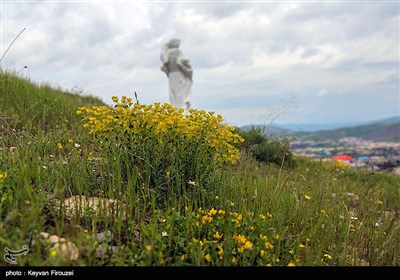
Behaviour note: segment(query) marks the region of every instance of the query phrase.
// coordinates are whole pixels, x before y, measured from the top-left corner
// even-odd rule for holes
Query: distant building
[[[342,161],[349,161],[353,160],[353,157],[350,155],[338,154],[340,155],[336,155],[332,156],[332,159]]]

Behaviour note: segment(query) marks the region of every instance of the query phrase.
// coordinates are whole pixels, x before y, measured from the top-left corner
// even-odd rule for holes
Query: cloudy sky
[[[181,51],[191,62],[194,71],[192,93],[193,108],[211,110],[222,114],[226,122],[235,125],[281,123],[343,123],[362,122],[400,115],[399,76],[400,5],[398,1],[236,1],[208,1],[204,3],[196,1],[48,1],[20,1],[0,0],[1,20],[1,56],[5,52],[17,35],[26,28],[8,51],[1,62],[1,69],[15,71],[39,83],[45,82],[67,89],[74,89],[97,96],[110,105],[112,95],[131,96],[137,91],[140,103],[168,102],[168,79],[161,70],[160,53],[162,45],[172,37],[181,39]]]

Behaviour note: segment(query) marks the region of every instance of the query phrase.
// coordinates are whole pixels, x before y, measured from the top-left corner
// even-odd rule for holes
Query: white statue
[[[189,60],[184,58],[182,53],[179,49],[180,41],[179,39],[173,38],[168,43],[163,46],[160,57],[162,63],[161,70],[166,73],[166,74],[169,79],[169,93],[170,103],[174,106],[178,108],[184,108],[186,114],[191,106],[190,102],[193,71]]]

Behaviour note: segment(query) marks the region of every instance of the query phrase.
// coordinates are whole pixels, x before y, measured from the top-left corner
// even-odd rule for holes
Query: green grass
[[[121,165],[124,161],[124,154],[116,152],[112,157],[102,157],[96,141],[82,126],[81,118],[74,113],[81,106],[102,105],[101,101],[93,97],[74,95],[59,89],[38,85],[9,73],[1,72],[0,77],[0,216],[0,251],[4,252],[4,247],[17,251],[24,245],[29,245],[29,254],[16,257],[19,265],[109,265],[150,266],[159,265],[182,266],[274,265],[337,266],[363,265],[382,266],[400,266],[400,176],[361,172],[297,157],[296,168],[282,168],[273,164],[258,163],[244,153],[238,164],[215,172],[215,188],[205,188],[197,181],[187,190],[160,203],[156,190],[145,184],[146,180],[132,169],[128,177]],[[59,201],[76,195],[113,199],[121,202],[118,215],[109,215],[107,211],[81,211],[71,218]],[[55,234],[75,244],[79,251],[79,257],[72,259],[63,255],[40,237],[40,231]],[[99,239],[96,234],[110,232],[108,238]],[[0,265],[8,265],[2,259]]]

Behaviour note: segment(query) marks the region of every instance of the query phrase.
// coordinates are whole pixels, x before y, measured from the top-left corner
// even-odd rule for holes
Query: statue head
[[[181,42],[180,40],[176,38],[172,38],[167,44],[168,47],[171,48],[179,48],[180,42]]]

